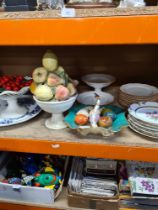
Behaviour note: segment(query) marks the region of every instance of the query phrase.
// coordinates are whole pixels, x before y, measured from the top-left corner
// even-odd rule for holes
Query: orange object
[[[101,118],[100,116],[99,123],[98,121],[99,126],[104,127],[110,127],[112,124],[112,118],[108,116],[102,116]]]
[[[30,86],[30,90],[33,95],[37,86],[33,81]]]
[[[49,208],[45,207],[34,206],[22,205],[15,204],[5,203],[0,203],[0,209],[3,210],[59,210],[59,208],[53,208],[47,207]],[[62,210],[61,208],[60,210]]]
[[[103,17],[69,18],[63,18],[41,19],[33,18],[35,19],[1,19],[0,22],[1,34],[0,45],[13,45],[11,46],[20,45],[24,46],[37,45],[35,46],[44,45],[89,45],[112,44],[143,44],[158,43],[158,30],[156,26],[158,21],[158,15],[138,15],[136,16],[123,16]]]
[[[71,156],[96,157],[100,158],[104,158],[126,160],[135,160],[153,162],[158,162],[158,148],[143,147],[129,145],[127,146],[119,144],[117,144],[114,142],[110,144],[105,143],[107,142],[101,143],[93,143],[93,141],[90,142],[92,143],[83,143],[65,141],[50,140],[51,141],[45,140],[34,140],[21,138],[21,139],[12,138],[6,139],[8,138],[0,138],[0,150],[3,151],[9,151],[22,152],[42,154],[66,155]]]
[[[77,116],[76,114],[75,120],[76,124],[81,125],[86,125],[88,121],[88,117],[82,114],[78,114]]]

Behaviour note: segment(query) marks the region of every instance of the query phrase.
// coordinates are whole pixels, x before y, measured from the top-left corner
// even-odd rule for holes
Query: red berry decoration
[[[30,86],[32,82],[32,80],[27,80],[23,77],[25,76],[18,75],[20,76],[10,76],[6,75],[4,76],[0,76],[0,88],[4,90],[18,91],[22,88],[28,86]]]

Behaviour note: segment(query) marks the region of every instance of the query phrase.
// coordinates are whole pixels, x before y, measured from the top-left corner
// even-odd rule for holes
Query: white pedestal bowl
[[[4,91],[1,93],[0,94],[0,99],[5,100],[7,103],[6,109],[1,113],[0,112],[0,117],[3,118],[18,118],[26,114],[27,112],[27,111],[26,107],[23,107],[18,104],[17,100],[19,96],[23,95],[28,92],[29,88],[30,87],[23,87],[21,90],[17,91]]]
[[[74,96],[65,101],[49,101],[47,102],[38,100],[34,95],[34,99],[39,106],[40,106],[43,111],[44,109],[44,111],[52,114],[51,118],[48,118],[45,123],[45,126],[50,129],[63,129],[67,127],[66,122],[65,124],[64,119],[63,112],[64,112],[71,108],[75,101],[76,101],[77,95],[77,94]]]

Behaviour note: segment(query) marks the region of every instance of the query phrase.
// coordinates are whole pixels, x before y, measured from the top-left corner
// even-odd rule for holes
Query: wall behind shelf
[[[157,72],[158,64],[158,45],[123,45],[125,46],[117,45],[113,45],[111,46],[70,46],[40,47],[31,47],[33,46],[25,47],[0,47],[0,70],[1,74],[31,74],[32,70],[36,67],[41,65],[41,58],[46,49],[52,49],[57,55],[59,59],[60,65],[63,65],[67,72],[74,78],[79,79],[83,75],[87,73],[91,73],[95,72],[102,73],[109,73],[114,75],[118,79],[118,83],[133,82],[141,82],[153,84],[157,83],[158,70]]]

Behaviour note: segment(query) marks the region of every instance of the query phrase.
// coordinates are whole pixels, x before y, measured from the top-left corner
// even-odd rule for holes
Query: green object
[[[45,186],[55,185],[59,184],[59,183],[61,179],[60,177],[50,174],[41,174],[35,178],[35,183],[39,183],[40,185],[40,186],[44,187]]]

